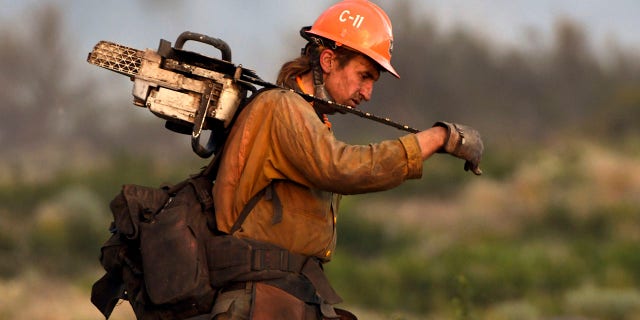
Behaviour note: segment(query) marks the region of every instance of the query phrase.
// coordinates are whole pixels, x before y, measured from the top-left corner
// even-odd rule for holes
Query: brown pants
[[[233,290],[220,293],[217,298],[212,311],[213,320],[326,320],[333,319],[337,320],[342,319],[346,320],[351,319],[356,320],[355,316],[343,310],[337,310],[339,315],[336,317],[328,318],[321,315],[320,308],[316,305],[308,304],[298,299],[294,296],[278,288],[260,283],[248,284],[245,289]]]

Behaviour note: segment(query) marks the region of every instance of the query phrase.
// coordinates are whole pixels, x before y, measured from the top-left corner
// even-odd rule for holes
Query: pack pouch
[[[145,284],[150,300],[155,304],[175,303],[188,298],[205,294],[213,290],[209,284],[209,274],[204,246],[204,238],[212,235],[207,226],[207,217],[203,211],[202,206],[194,191],[194,186],[190,183],[168,199],[162,208],[155,214],[148,216],[144,216],[140,224],[140,245],[143,271],[145,269]]]
[[[114,219],[110,229],[113,236],[102,246],[100,261],[107,273],[93,285],[91,301],[108,318],[119,299],[129,300],[137,319],[180,319],[208,312],[211,308],[215,291],[209,283],[209,275],[204,245],[206,237],[215,237],[209,226],[216,222],[213,217],[213,201],[211,195],[212,182],[204,176],[197,176],[188,179],[172,187],[155,188],[130,184],[124,186],[119,194],[111,201],[110,206]]]
[[[145,216],[150,217],[159,211],[169,199],[168,188],[156,188],[143,186],[132,184],[123,185],[121,192],[110,202],[110,208],[113,215],[113,230],[129,239],[137,239],[139,235],[139,223]]]

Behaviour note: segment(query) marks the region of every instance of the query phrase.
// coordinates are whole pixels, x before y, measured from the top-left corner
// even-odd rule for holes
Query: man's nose
[[[361,97],[366,101],[369,101],[371,98],[373,89],[373,85],[371,84],[366,84],[361,87],[360,92]]]

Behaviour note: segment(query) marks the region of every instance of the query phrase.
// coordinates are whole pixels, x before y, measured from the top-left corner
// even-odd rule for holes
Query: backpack
[[[110,203],[113,220],[109,229],[111,236],[102,246],[99,260],[106,272],[92,287],[91,301],[108,320],[119,300],[128,300],[138,320],[156,320],[183,319],[209,313],[212,309],[217,291],[236,281],[262,281],[294,294],[298,298],[308,303],[339,303],[341,299],[329,284],[318,259],[293,253],[274,245],[254,240],[237,238],[231,235],[239,229],[255,205],[262,199],[272,201],[277,216],[281,216],[281,204],[272,182],[254,195],[245,205],[228,234],[217,230],[212,189],[224,145],[224,138],[222,145],[209,165],[200,172],[172,186],[150,187],[127,183]],[[241,108],[264,89],[255,92]],[[300,277],[291,275],[303,274],[306,281]]]
[[[237,238],[231,235],[238,230],[258,201],[264,198],[279,204],[271,184],[261,190],[251,198],[240,213],[229,234],[217,231],[212,193],[213,181],[209,172],[210,165],[207,169],[173,186],[151,187],[129,184],[125,185],[109,205],[114,217],[110,227],[111,236],[101,248],[100,262],[106,272],[92,287],[91,301],[108,320],[119,300],[128,300],[138,320],[183,319],[209,313],[213,306],[217,290],[237,281],[262,281],[291,292],[295,292],[297,297],[309,303],[321,303],[315,292],[317,287],[330,302],[337,303],[340,299],[330,287],[317,259],[293,253],[274,245],[254,240]],[[290,278],[291,274],[304,274],[308,280],[301,283],[298,277]]]
[[[110,227],[111,236],[101,248],[100,262],[107,273],[92,286],[91,302],[108,318],[120,299],[129,300],[137,319],[180,319],[208,312],[212,306],[216,290],[211,286],[205,246],[210,238],[217,236],[211,191],[212,179],[203,172],[170,187],[166,186],[158,188],[127,184],[109,204],[114,219]]]
[[[210,312],[217,290],[238,276],[254,270],[246,270],[247,260],[228,261],[225,254],[220,253],[221,248],[233,247],[241,251],[253,250],[254,245],[229,239],[216,227],[212,188],[228,131],[220,130],[210,134],[216,137],[216,153],[210,164],[196,174],[172,186],[150,187],[127,183],[110,203],[113,220],[109,229],[111,236],[102,246],[99,261],[107,273],[92,285],[91,301],[101,312],[108,319],[119,300],[128,300],[138,320],[181,319]],[[245,207],[233,229],[238,229],[255,204],[266,193],[266,188],[253,197]],[[252,99],[267,88],[261,88],[241,103],[232,121]],[[265,255],[272,251],[261,250]]]

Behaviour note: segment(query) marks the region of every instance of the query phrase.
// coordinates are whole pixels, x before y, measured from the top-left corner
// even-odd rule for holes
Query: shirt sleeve
[[[312,106],[296,94],[284,94],[278,99],[274,111],[272,137],[272,153],[269,166],[273,169],[273,178],[285,178],[307,186],[342,194],[354,194],[386,190],[397,186],[408,179],[420,178],[422,174],[422,161],[417,138],[412,134],[400,138],[367,145],[352,145],[339,141],[317,116]]]

